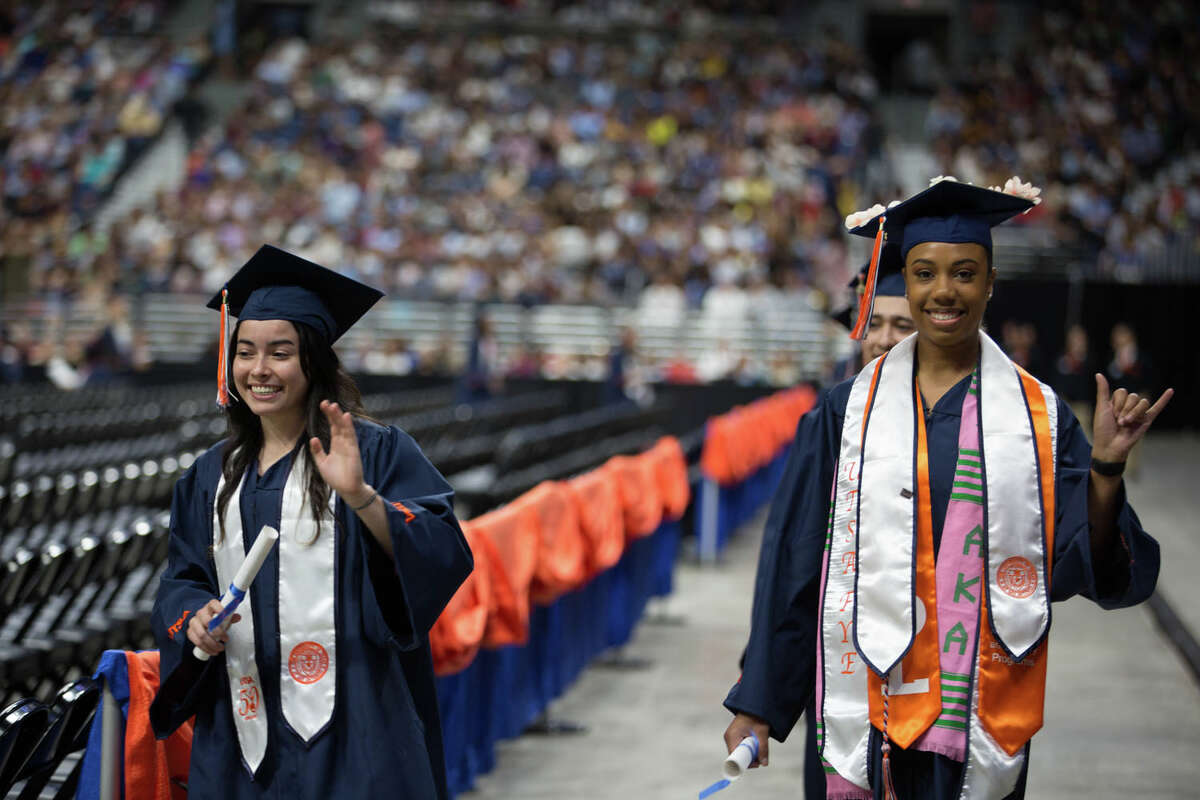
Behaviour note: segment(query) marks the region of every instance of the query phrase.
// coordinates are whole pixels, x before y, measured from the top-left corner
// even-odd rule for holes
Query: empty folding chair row
[[[429,436],[429,430],[413,434],[423,446],[435,446],[445,440],[463,440],[487,434],[503,433],[514,428],[536,423],[544,423],[564,414],[566,406],[566,393],[556,391],[524,394],[513,397],[501,398],[473,406],[463,405],[456,408],[456,424],[438,431],[436,436]]]
[[[146,400],[146,391],[140,391],[137,400],[127,404],[103,408],[89,407],[65,412],[55,405],[36,409],[16,419],[8,432],[20,449],[27,451],[109,439],[131,438],[174,429],[190,419],[207,420],[220,416],[212,404],[192,399],[172,401],[155,392],[155,400]]]
[[[538,424],[515,429],[504,436],[496,449],[495,460],[498,471],[502,474],[527,467],[569,451],[588,447],[597,439],[611,437],[660,423],[665,415],[663,408],[644,409],[629,403],[604,407]]]
[[[485,469],[469,474],[452,476],[449,480],[456,491],[456,510],[466,518],[475,517],[515,498],[545,480],[561,480],[598,466],[613,456],[640,453],[651,447],[663,434],[662,428],[655,426],[592,442],[588,446],[569,450],[560,455],[511,471],[499,470],[490,465]]]
[[[454,387],[436,387],[434,388],[403,390],[394,392],[364,394],[363,403],[368,414],[377,419],[383,419],[451,405],[454,401]]]
[[[86,536],[77,541],[53,541],[47,545],[21,584],[5,585],[5,594],[17,600],[0,627],[0,681],[7,687],[31,689],[48,679],[60,682],[74,672],[89,670],[104,649],[152,646],[148,621],[157,580],[165,563],[168,543],[169,513],[163,512],[156,515],[140,516],[100,537]]]
[[[8,530],[18,526],[74,519],[77,515],[129,506],[167,506],[175,483],[196,459],[197,453],[187,452],[180,456],[170,455],[160,458],[108,466],[101,469],[87,469],[78,473],[66,472],[56,475],[40,475],[30,480],[17,480],[7,487],[0,487],[0,518]]]
[[[126,408],[153,402],[162,402],[172,406],[193,403],[200,407],[211,404],[213,393],[211,383],[201,381],[169,386],[156,386],[149,390],[144,387],[121,385],[90,387],[84,392],[64,392],[51,386],[39,387],[24,385],[0,387],[0,431],[12,430],[15,422],[31,414],[49,411],[66,413],[83,410]],[[154,401],[148,401],[147,396],[152,390]]]
[[[192,431],[199,427],[191,420],[175,429],[142,437],[98,441],[85,444],[72,444],[52,449],[17,452],[11,463],[11,478],[16,479],[29,479],[40,474],[66,472],[77,472],[87,469],[99,469],[110,465],[163,457],[196,447],[187,441],[184,430]]]
[[[127,574],[142,563],[158,564],[165,560],[169,526],[169,512],[142,508],[127,508],[118,513],[97,513],[71,523],[43,524],[14,531],[6,537],[3,552],[8,554],[0,568],[0,610],[38,603],[61,591],[76,591],[85,584]],[[11,539],[24,539],[14,545]],[[0,622],[7,623],[8,619],[0,617]]]
[[[432,464],[445,476],[456,475],[470,469],[490,463],[504,433],[491,433],[460,439],[444,438],[428,445],[418,440],[425,454]]]
[[[100,686],[90,678],[69,683],[56,692],[48,705],[30,698],[16,700],[0,711],[0,796],[28,800],[41,797],[60,798],[73,798],[79,782],[81,763],[79,756],[86,746],[90,728],[101,698]]]

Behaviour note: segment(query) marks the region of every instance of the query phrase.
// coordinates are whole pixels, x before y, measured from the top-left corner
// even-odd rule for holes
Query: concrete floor
[[[730,718],[720,703],[737,673],[737,661],[746,638],[761,518],[734,538],[719,567],[705,569],[685,563],[677,567],[677,592],[665,603],[668,614],[683,616],[684,625],[656,624],[652,617],[641,624],[626,655],[650,660],[650,667],[636,671],[593,667],[552,708],[552,715],[587,725],[587,734],[552,738],[528,736],[500,744],[497,767],[464,800],[567,798],[649,800],[691,797],[720,777],[723,731]],[[1062,800],[1144,797],[1193,798],[1200,796],[1200,689],[1144,607],[1106,613],[1083,599],[1056,606],[1044,731],[1035,736],[1028,797]],[[1165,435],[1146,442],[1141,475],[1128,483],[1128,493],[1145,526],[1164,546],[1160,587],[1195,632],[1200,632],[1200,532],[1195,476],[1200,474],[1200,439]],[[738,797],[800,798],[802,794],[803,719],[785,744],[771,742],[771,767],[756,771],[716,796],[716,800],[734,800]]]

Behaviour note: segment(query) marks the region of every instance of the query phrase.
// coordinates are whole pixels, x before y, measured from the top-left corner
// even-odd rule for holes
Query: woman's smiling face
[[[293,323],[283,320],[247,320],[240,323],[237,330],[233,362],[234,383],[239,395],[253,413],[259,416],[275,416],[282,418],[304,413],[309,381],[302,368],[299,350],[299,337]]]
[[[904,277],[911,312],[920,336],[939,346],[953,347],[977,336],[994,281],[995,271],[990,266],[987,252],[982,245],[974,243],[925,242],[912,247],[906,257]]]

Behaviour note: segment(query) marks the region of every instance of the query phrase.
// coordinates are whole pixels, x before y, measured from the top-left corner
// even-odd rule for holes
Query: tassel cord
[[[888,675],[884,675],[881,684],[881,691],[883,706],[883,723],[881,747],[882,757],[882,777],[884,785],[884,800],[898,800],[892,776],[890,758],[891,747],[888,732],[889,704]]]

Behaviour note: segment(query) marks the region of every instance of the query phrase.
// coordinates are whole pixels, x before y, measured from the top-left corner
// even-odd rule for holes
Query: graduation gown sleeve
[[[783,742],[811,698],[814,686],[819,584],[830,497],[845,405],[852,382],[844,382],[823,395],[819,403],[800,420],[784,473],[771,505],[761,548],[752,609],[751,632],[744,659],[742,676],[724,701],[730,711],[748,713],[769,722],[771,735]]]
[[[213,691],[216,659],[201,662],[192,655],[193,646],[187,635],[187,627],[192,615],[210,601],[221,596],[209,549],[212,539],[213,493],[220,467],[219,445],[206,452],[177,482],[173,491],[169,537],[168,563],[160,581],[151,618],[153,632],[160,651],[161,696],[171,702],[155,702],[151,708],[151,719],[156,735],[162,739],[194,714],[197,707]]]
[[[340,504],[347,529],[353,530],[367,560],[370,578],[363,586],[363,606],[377,613],[364,613],[365,635],[377,644],[389,643],[408,651],[422,645],[438,616],[473,568],[472,555],[452,510],[453,490],[427,459],[410,436],[397,428],[359,422],[356,427],[364,463],[364,476],[385,501],[393,549],[390,560],[353,511]]]
[[[1057,485],[1055,554],[1051,579],[1051,599],[1059,602],[1079,593],[1106,608],[1128,607],[1144,601],[1154,592],[1160,565],[1159,544],[1146,533],[1125,495],[1125,486],[1121,484],[1117,520],[1118,536],[1110,553],[1099,563],[1093,563],[1090,542],[1090,524],[1088,518],[1088,489],[1090,478],[1091,446],[1070,408],[1059,398],[1058,402]]]

